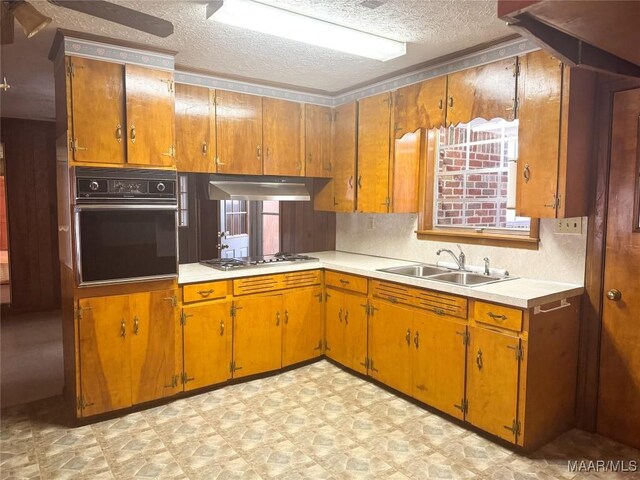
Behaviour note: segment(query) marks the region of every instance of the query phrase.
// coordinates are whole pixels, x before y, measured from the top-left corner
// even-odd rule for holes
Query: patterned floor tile
[[[470,470],[464,465],[456,463],[438,452],[434,452],[427,455],[421,455],[406,461],[406,462],[398,468],[403,473],[413,479],[464,479],[473,478],[480,475]]]
[[[381,458],[360,445],[345,451],[339,451],[320,458],[318,461],[324,468],[332,472],[340,478],[368,479],[375,478],[387,478],[390,474],[395,473],[395,469]]]
[[[292,471],[299,471],[314,464],[313,460],[306,455],[300,450],[290,441],[285,438],[278,442],[266,442],[256,448],[246,455],[244,457],[260,475],[270,478]]]

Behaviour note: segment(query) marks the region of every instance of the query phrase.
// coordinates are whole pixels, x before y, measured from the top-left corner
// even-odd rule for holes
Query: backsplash
[[[477,245],[461,244],[466,255],[468,265],[483,265],[483,257],[490,257],[491,267],[507,269],[511,275],[536,279],[549,280],[583,285],[586,255],[586,226],[587,222],[586,217],[583,221],[583,234],[555,234],[554,229],[555,220],[541,220],[539,250],[517,249]],[[336,250],[349,252],[388,257],[412,261],[434,263],[439,259],[435,252],[440,248],[450,248],[457,252],[456,244],[442,241],[418,240],[415,233],[417,226],[417,214],[392,214],[382,215],[360,214],[338,214],[336,221]],[[448,255],[443,260],[452,261]],[[372,220],[373,228],[369,228]]]

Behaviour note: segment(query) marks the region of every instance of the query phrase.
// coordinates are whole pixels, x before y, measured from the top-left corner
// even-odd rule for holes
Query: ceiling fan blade
[[[6,2],[2,2],[0,13],[0,44],[4,45],[8,44],[12,44],[14,40],[14,16],[9,10],[8,4]]]
[[[150,15],[122,6],[105,1],[99,0],[47,0],[52,4],[100,18],[132,28],[161,37],[166,37],[170,35],[175,31],[172,23],[163,19]]]

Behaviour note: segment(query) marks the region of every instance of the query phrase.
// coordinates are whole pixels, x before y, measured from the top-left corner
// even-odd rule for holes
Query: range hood
[[[298,178],[275,177],[269,176],[245,176],[223,175],[211,175],[208,188],[208,196],[210,200],[238,200],[261,201],[267,200],[280,201],[310,201],[310,195],[304,183]]]

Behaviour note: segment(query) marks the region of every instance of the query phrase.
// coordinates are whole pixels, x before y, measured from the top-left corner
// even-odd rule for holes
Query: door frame
[[[600,350],[602,323],[604,274],[610,164],[611,134],[613,115],[613,97],[616,92],[640,88],[640,79],[600,74],[597,81],[595,131],[598,132],[593,141],[591,163],[592,173],[591,195],[589,204],[585,278],[585,290],[581,304],[581,319],[576,406],[576,426],[589,431],[596,431],[600,361]]]

